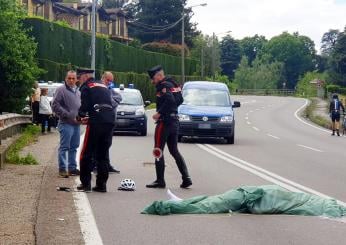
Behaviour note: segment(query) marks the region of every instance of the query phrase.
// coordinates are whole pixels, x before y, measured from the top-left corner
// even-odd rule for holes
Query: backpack
[[[181,86],[175,81],[171,78],[167,77],[165,81],[166,81],[172,84],[173,86],[170,90],[174,96],[177,107],[181,105],[182,104],[184,100],[183,98]]]

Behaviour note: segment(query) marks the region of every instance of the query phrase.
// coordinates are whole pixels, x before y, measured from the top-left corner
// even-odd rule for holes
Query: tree
[[[26,97],[30,95],[32,86],[40,71],[35,60],[36,45],[23,28],[21,22],[24,15],[22,11],[17,4],[17,1],[9,0],[0,0],[0,113],[5,111],[10,112],[18,112],[25,107]]]
[[[324,55],[329,56],[332,52],[334,48],[337,41],[338,36],[340,32],[339,31],[339,30],[332,29],[323,34],[322,40],[321,53]]]
[[[336,41],[335,45],[331,54],[331,66],[330,75],[334,82],[339,85],[346,86],[346,27],[343,32],[339,33]]]
[[[123,6],[129,2],[129,0],[128,0],[102,0],[102,5],[106,8],[120,8],[125,7]]]
[[[216,39],[214,41],[212,36],[204,35],[201,34],[193,38],[193,47],[191,50],[191,58],[195,59],[200,61],[199,64],[198,70],[201,71],[200,74],[202,76],[209,76],[209,77],[213,76],[213,63],[214,65],[215,74],[221,72],[220,63],[220,49],[219,44]]]
[[[282,79],[283,63],[275,62],[269,63],[268,60],[256,58],[253,62],[253,66],[250,66],[247,56],[243,56],[239,66],[235,73],[235,77],[234,81],[238,86],[239,88],[244,89],[274,89],[280,87],[282,83]]]
[[[235,70],[236,70],[241,60],[241,51],[239,43],[240,42],[236,40],[229,35],[227,35],[227,36],[223,38],[220,44],[221,54],[221,63],[222,73],[226,75],[231,79],[233,79]]]
[[[192,11],[190,8],[186,8],[186,4],[187,0],[166,0],[162,1],[148,0],[138,0],[137,2],[128,7],[130,14],[134,20],[130,22],[129,30],[131,35],[140,39],[144,43],[156,41],[165,41],[173,43],[181,43],[181,22],[178,21],[182,18],[183,9],[185,14],[185,42],[187,46],[192,47],[192,39],[199,33],[196,29],[196,24],[191,23]],[[172,27],[175,22],[177,24]]]
[[[265,37],[263,36],[256,35],[252,37],[246,37],[241,40],[240,39],[240,44],[242,55],[246,56],[250,64],[256,59],[258,53],[260,53],[264,46],[267,41]]]
[[[265,46],[263,50],[262,54],[269,54],[271,62],[276,61],[284,63],[284,76],[288,88],[294,88],[300,76],[304,74],[305,72],[314,70],[316,64],[314,43],[311,39],[305,36],[301,36],[297,33],[293,34],[294,35],[285,32],[280,35],[272,38]]]

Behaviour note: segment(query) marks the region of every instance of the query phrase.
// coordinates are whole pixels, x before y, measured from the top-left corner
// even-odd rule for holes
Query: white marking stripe
[[[250,125],[252,123],[248,121],[247,120],[247,124]]]
[[[256,131],[261,131],[256,127],[251,127]]]
[[[207,144],[205,145],[197,144],[198,147],[214,155],[215,156],[243,169],[252,173],[253,174],[280,186],[288,190],[296,192],[308,192],[315,195],[319,196],[323,198],[334,199],[334,198],[312,189],[287,179],[281,176],[259,167],[243,160],[229,154],[217,148]],[[340,205],[346,206],[346,203],[335,199]]]
[[[250,118],[246,117],[245,116],[245,120],[248,120]]]
[[[298,116],[298,115],[302,109],[303,109],[307,106],[308,102],[307,98],[306,100],[305,98],[305,104],[298,109],[294,114],[295,117],[301,122],[309,126],[319,130],[322,131],[329,133],[331,132],[327,130],[322,128],[309,123],[304,120]]]
[[[91,208],[90,203],[85,192],[73,192],[74,201],[78,215],[81,231],[84,239],[85,245],[104,245],[101,237]],[[77,151],[77,163],[79,167],[79,157],[81,149],[81,145]],[[80,142],[84,141],[85,132],[82,136],[81,134]],[[76,178],[75,180],[76,184],[79,184],[79,180]]]
[[[308,149],[314,151],[318,152],[322,152],[324,151],[318,150],[318,149],[303,145],[297,144],[297,146]]]
[[[275,139],[281,139],[279,137],[269,134],[266,135]]]

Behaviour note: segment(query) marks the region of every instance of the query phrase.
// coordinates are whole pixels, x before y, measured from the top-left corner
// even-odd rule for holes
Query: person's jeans
[[[79,148],[80,140],[80,127],[79,125],[75,125],[64,123],[59,123],[58,127],[60,135],[60,146],[58,152],[58,156],[59,170],[62,171],[66,171],[66,167],[70,171],[75,170],[77,167],[76,157],[77,151],[78,146]]]

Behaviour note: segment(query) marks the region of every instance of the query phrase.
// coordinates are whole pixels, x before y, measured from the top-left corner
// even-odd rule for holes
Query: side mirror
[[[151,101],[145,101],[144,103],[146,108],[148,106],[151,104]]]
[[[232,106],[233,108],[237,108],[241,107],[241,105],[239,101],[234,101],[233,105]]]

